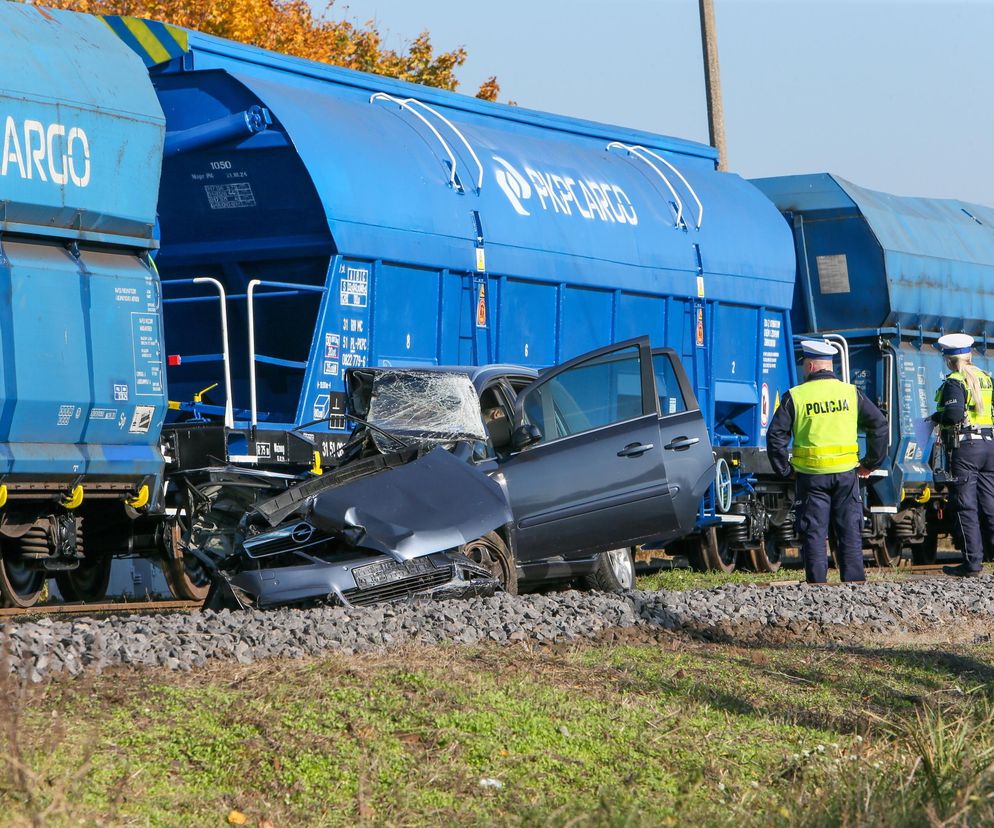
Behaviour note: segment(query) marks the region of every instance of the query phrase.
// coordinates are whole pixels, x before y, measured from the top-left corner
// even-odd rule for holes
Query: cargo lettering
[[[845,399],[839,400],[832,400],[821,402],[810,402],[805,405],[805,415],[835,413],[850,410],[849,401]]]
[[[55,123],[46,126],[39,121],[28,119],[21,125],[11,116],[7,116],[4,125],[3,149],[0,158],[0,176],[16,173],[21,179],[48,182],[61,186],[69,182],[80,188],[86,188],[90,182],[91,168],[89,140],[85,131],[77,126],[67,130],[63,124]]]
[[[524,217],[532,214],[526,205],[535,196],[543,211],[572,216],[574,212],[584,219],[637,226],[638,216],[632,202],[623,189],[615,184],[587,179],[577,179],[565,174],[539,171],[527,166],[523,167],[524,175],[503,158],[492,156],[497,165],[494,169],[495,179],[516,212]]]

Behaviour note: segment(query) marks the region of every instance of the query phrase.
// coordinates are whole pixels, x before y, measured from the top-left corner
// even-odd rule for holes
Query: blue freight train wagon
[[[27,606],[36,601],[49,576],[54,575],[64,596],[80,599],[104,594],[111,557],[132,534],[131,521],[158,503],[164,466],[158,443],[167,403],[161,339],[160,284],[150,263],[164,129],[162,111],[140,62],[98,18],[0,2],[5,71],[0,76],[0,496],[0,605]]]
[[[167,436],[178,470],[228,463],[279,471],[332,463],[345,436],[343,371],[356,366],[511,363],[542,368],[596,347],[642,334],[677,350],[689,372],[719,457],[719,484],[702,505],[701,524],[722,530],[692,553],[709,565],[729,567],[741,549],[757,553],[761,567],[775,566],[785,517],[783,485],[771,483],[763,448],[765,431],[778,397],[794,380],[789,312],[795,269],[791,236],[773,205],[739,176],[716,171],[716,151],[696,143],[503,105],[298,59],[148,21],[108,17],[108,23],[145,61],[168,122],[159,209],[169,385],[175,411]]]
[[[832,339],[840,345],[848,378],[884,410],[890,425],[889,453],[884,476],[872,480],[863,540],[881,565],[935,562],[938,536],[952,533],[944,451],[927,419],[935,409],[935,396],[947,372],[935,341],[946,332],[967,332],[978,338],[976,364],[988,371],[994,371],[994,209],[955,200],[900,197],[859,187],[835,175],[819,174],[764,179],[753,182],[781,209],[794,231],[798,268],[792,319],[794,330]]]

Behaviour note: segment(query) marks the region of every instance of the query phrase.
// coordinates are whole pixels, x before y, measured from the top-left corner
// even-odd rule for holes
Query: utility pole
[[[723,112],[720,81],[717,38],[713,0],[699,0],[701,34],[707,102],[708,119],[710,142],[718,151],[718,170],[725,170],[727,161]]]

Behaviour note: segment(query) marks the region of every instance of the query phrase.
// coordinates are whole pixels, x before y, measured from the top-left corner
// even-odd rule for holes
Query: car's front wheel
[[[491,574],[508,594],[516,595],[518,591],[517,572],[512,553],[501,536],[495,532],[488,532],[487,534],[462,546],[459,551],[471,560],[489,570]]]
[[[635,571],[634,560],[631,549],[626,547],[602,552],[599,556],[595,571],[583,579],[588,589],[607,592],[616,592],[633,589],[635,584]]]

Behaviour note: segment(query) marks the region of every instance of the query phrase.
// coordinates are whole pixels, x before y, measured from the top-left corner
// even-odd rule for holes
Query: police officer
[[[832,369],[833,347],[822,341],[806,340],[802,342],[804,383],[793,388],[783,396],[767,433],[768,456],[775,472],[785,478],[796,475],[797,530],[807,583],[825,583],[827,576],[827,539],[830,524],[834,528],[838,545],[838,563],[842,582],[861,581],[865,579],[862,545],[863,508],[858,479],[867,476],[883,461],[886,452],[888,427],[886,418],[872,402],[854,386],[836,379]],[[857,436],[860,429],[867,433],[867,449],[863,461],[859,460]],[[792,457],[787,451],[791,437],[793,441]]]
[[[994,386],[991,376],[972,364],[973,337],[965,334],[950,334],[939,338],[938,343],[950,371],[936,395],[937,410],[932,419],[940,426],[942,438],[949,457],[953,501],[964,559],[962,565],[942,567],[947,574],[964,577],[980,576],[985,546],[994,550],[994,419],[992,409]]]

